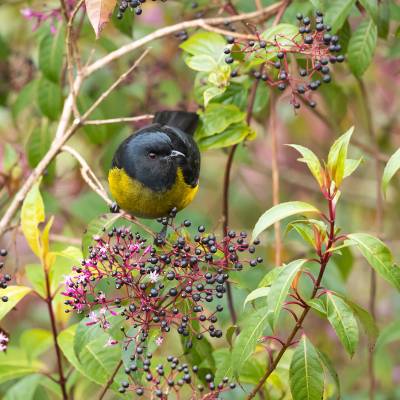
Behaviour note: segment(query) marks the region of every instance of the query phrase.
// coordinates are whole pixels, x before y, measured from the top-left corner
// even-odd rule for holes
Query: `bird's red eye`
[[[149,158],[151,159],[155,159],[156,158],[156,154],[152,152],[151,151],[148,155]]]

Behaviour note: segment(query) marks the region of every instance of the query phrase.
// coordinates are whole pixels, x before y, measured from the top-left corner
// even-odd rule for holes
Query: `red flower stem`
[[[288,337],[285,343],[258,383],[248,396],[247,400],[253,399],[262,388],[268,378],[278,365],[285,352],[292,344],[299,330],[302,329],[302,325],[307,315],[311,308],[310,306],[306,305],[303,311],[289,336]],[[332,254],[328,251],[336,239],[335,236],[335,207],[333,201],[335,193],[327,197],[329,212],[330,228],[327,247],[324,253],[320,257],[320,270],[312,292],[311,298],[315,297],[318,291],[327,265]]]
[[[62,356],[60,348],[58,344],[57,337],[58,335],[56,321],[52,304],[53,296],[52,298],[50,283],[49,275],[46,267],[44,266],[45,281],[46,287],[46,296],[45,301],[47,305],[50,319],[53,339],[57,362],[57,366],[59,378],[58,381],[62,394],[63,400],[68,400],[68,396],[66,388],[66,381],[63,370],[62,361]]]

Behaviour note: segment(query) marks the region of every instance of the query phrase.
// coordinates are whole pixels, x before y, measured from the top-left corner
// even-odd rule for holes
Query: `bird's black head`
[[[148,128],[135,134],[122,144],[118,150],[114,159],[114,165],[120,168],[124,168],[128,175],[144,184],[147,187],[155,191],[165,191],[172,187],[175,181],[178,166],[184,166],[186,161],[186,155],[182,150],[177,149],[170,137],[165,133],[155,128]]]

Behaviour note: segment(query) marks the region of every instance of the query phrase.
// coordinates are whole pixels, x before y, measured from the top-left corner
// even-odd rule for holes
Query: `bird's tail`
[[[155,123],[159,123],[162,125],[166,125],[177,128],[188,134],[193,135],[197,127],[199,116],[195,113],[183,111],[160,111],[155,114],[153,122]]]

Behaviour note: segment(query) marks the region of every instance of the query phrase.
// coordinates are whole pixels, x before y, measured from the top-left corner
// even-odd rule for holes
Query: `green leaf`
[[[353,34],[349,42],[348,51],[348,60],[349,66],[354,75],[358,77],[362,76],[372,61],[377,42],[377,28],[372,19],[362,21]]]
[[[293,222],[288,224],[285,233],[288,232],[293,229],[302,237],[304,241],[308,243],[312,246],[315,247],[314,231],[312,227],[311,227],[309,223],[302,221],[295,221]]]
[[[225,376],[231,379],[234,377],[233,365],[232,360],[232,354],[227,348],[222,348],[214,351],[213,355],[216,362],[217,367],[215,375],[215,382],[221,382]]]
[[[253,230],[252,237],[252,242],[256,238],[265,230],[271,226],[275,223],[281,220],[290,216],[307,213],[321,213],[318,209],[311,205],[307,203],[298,201],[288,202],[279,204],[273,207],[268,210],[260,217],[255,226]]]
[[[29,138],[26,146],[29,165],[31,168],[35,168],[49,149],[52,141],[52,134],[47,122],[44,119],[39,127],[34,128]]]
[[[45,35],[44,35],[39,45],[39,68],[47,79],[56,83],[59,83],[62,71],[63,65],[64,47],[65,35],[65,31],[60,23],[57,33],[53,35],[50,31]]]
[[[259,288],[262,287],[270,286],[275,280],[283,269],[279,268],[276,267],[272,269],[263,277],[258,286]]]
[[[349,239],[356,243],[357,247],[373,269],[385,279],[400,291],[400,268],[394,263],[392,254],[388,247],[379,239],[371,235],[363,233],[354,233],[347,235],[348,239]]]
[[[332,145],[328,155],[328,160],[327,165],[331,178],[335,183],[336,187],[339,187],[344,177],[345,173],[345,167],[346,161],[349,142],[355,127],[351,127],[347,132],[339,137]]]
[[[51,332],[47,330],[41,329],[30,329],[24,331],[21,335],[19,340],[21,348],[25,349],[26,353],[30,359],[35,359],[50,348],[53,343],[53,338]]]
[[[216,86],[213,86],[206,89],[203,94],[204,104],[205,107],[208,107],[207,106],[211,100],[218,96],[222,95],[225,91],[226,89],[225,87],[221,88]]]
[[[231,365],[235,375],[239,374],[243,365],[253,353],[258,340],[262,335],[265,329],[269,328],[268,318],[270,314],[267,309],[264,307],[255,312],[245,321],[243,329],[235,341],[232,352]]]
[[[255,136],[255,132],[244,122],[229,125],[227,129],[224,130],[224,132],[203,138],[198,139],[198,143],[200,150],[206,150],[227,147],[240,143],[247,139],[248,140],[252,140]]]
[[[386,165],[384,169],[382,180],[382,190],[385,195],[386,195],[387,188],[389,183],[393,177],[400,168],[400,147],[390,158]]]
[[[349,176],[356,170],[363,160],[362,156],[361,158],[357,160],[353,159],[346,159],[345,162],[344,173],[343,178],[345,178]]]
[[[191,36],[188,40],[187,40],[180,45],[181,48],[188,53],[194,56],[202,55],[206,55],[211,57],[217,61],[223,58],[223,52],[227,45],[225,39],[221,35],[211,32],[199,32]]]
[[[293,400],[319,400],[323,398],[324,382],[324,374],[321,368],[321,362],[318,354],[312,343],[307,338],[304,333],[296,348],[290,365],[289,376],[289,382]]]
[[[46,371],[46,368],[44,364],[38,361],[30,361],[25,353],[20,349],[13,347],[8,347],[6,352],[0,352],[0,383],[2,383],[22,377],[26,375],[37,373],[41,371]]]
[[[82,253],[84,258],[88,257],[88,248],[93,242],[93,237],[98,236],[103,234],[103,228],[107,229],[111,226],[120,218],[119,214],[108,213],[101,216],[91,221],[88,225],[85,233],[82,239]]]
[[[77,325],[73,325],[60,333],[58,337],[58,343],[63,353],[67,359],[81,374],[97,384],[104,385],[110,378],[114,370],[120,359],[121,353],[121,348],[117,345],[106,348],[103,338],[91,342],[85,345],[85,346],[80,353],[80,360],[76,357],[73,346]]]
[[[369,312],[357,304],[350,300],[342,297],[346,301],[347,305],[351,308],[361,324],[364,330],[367,335],[370,349],[373,349],[376,343],[379,334],[379,330],[374,319]]]
[[[221,104],[215,103],[211,103],[206,107],[205,111],[200,114],[201,119],[203,126],[203,134],[198,138],[203,138],[209,136],[225,131],[231,124],[238,123],[244,121],[245,117],[245,113],[241,112],[237,106],[233,105]]]
[[[38,387],[41,380],[46,377],[42,375],[37,374],[33,374],[25,377],[21,379],[10,388],[4,395],[3,400],[34,400],[36,391]]]
[[[26,276],[31,284],[32,284],[34,291],[38,294],[43,298],[46,298],[46,292],[45,277],[43,268],[41,264],[29,264],[25,266],[25,270]]]
[[[394,321],[385,327],[381,332],[376,343],[375,351],[378,352],[382,347],[394,342],[400,341],[400,319],[395,321]]]
[[[32,187],[25,198],[21,210],[21,227],[24,235],[31,249],[37,257],[41,259],[40,232],[38,226],[40,223],[44,222],[45,218],[44,205],[39,189],[40,182],[36,182]]]
[[[361,5],[365,8],[368,13],[375,23],[376,25],[378,22],[379,16],[379,12],[378,1],[376,0],[360,0]]]
[[[318,349],[316,349],[317,352],[321,362],[326,370],[327,370],[329,374],[333,380],[336,388],[337,395],[337,399],[341,399],[341,390],[339,378],[334,366],[328,356],[324,353]]]
[[[26,84],[18,94],[17,98],[12,106],[12,110],[13,118],[16,119],[21,112],[26,108],[33,105],[32,99],[37,97],[37,93],[39,81],[35,79]]]
[[[390,23],[393,10],[394,9],[389,6],[394,4],[393,3],[389,4],[389,0],[383,0],[380,4],[379,8],[378,29],[378,35],[380,38],[387,39],[389,32]]]
[[[61,113],[62,105],[62,94],[61,90],[60,85],[53,82],[43,77],[39,81],[37,92],[37,99],[39,107],[42,113],[51,120],[57,120]]]
[[[326,302],[327,316],[330,323],[344,347],[351,357],[353,356],[358,344],[359,332],[357,322],[351,309],[342,299],[329,292],[326,295]]]
[[[243,307],[244,309],[247,303],[255,300],[261,297],[265,297],[268,296],[270,289],[269,287],[261,287],[252,291],[246,298],[243,305]]]
[[[294,279],[296,275],[307,261],[306,259],[298,259],[284,266],[280,267],[282,270],[276,280],[271,285],[269,294],[267,298],[267,308],[270,313],[271,321],[271,325],[272,329],[274,329],[279,318],[282,308],[284,302],[288,295],[289,290]]]
[[[326,308],[324,303],[323,300],[322,300],[318,298],[312,298],[314,299],[307,300],[307,304],[314,310],[323,315],[326,315]]]
[[[9,286],[6,288],[1,290],[1,296],[8,296],[8,302],[3,302],[0,308],[0,321],[4,318],[6,314],[14,308],[18,302],[22,300],[32,289],[28,287],[22,286]]]
[[[217,66],[216,62],[211,56],[203,54],[199,54],[201,55],[196,55],[191,57],[187,57],[185,60],[186,64],[192,69],[196,71],[210,72],[214,70]]]
[[[306,163],[309,169],[321,187],[323,184],[323,171],[319,160],[315,154],[309,149],[305,147],[298,145],[293,144],[289,144],[289,146],[297,150],[302,156],[298,161]]]
[[[8,143],[6,143],[4,147],[3,158],[2,162],[3,172],[7,173],[11,172],[14,167],[18,165],[19,160],[19,156],[18,154],[12,145]]]
[[[324,20],[332,27],[332,32],[335,33],[342,27],[350,13],[352,8],[355,3],[355,0],[331,0],[329,3]]]

